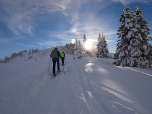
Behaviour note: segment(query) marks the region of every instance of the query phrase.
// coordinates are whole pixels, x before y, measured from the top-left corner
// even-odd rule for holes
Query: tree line
[[[3,59],[5,60],[0,60],[0,63],[6,63],[10,61],[12,59],[18,56],[23,57],[25,54],[25,60],[26,62],[28,58],[29,60],[33,58],[33,54],[40,51],[38,50],[40,49],[34,49],[36,50],[33,49],[28,51],[26,50],[24,50],[17,53],[12,53],[10,57],[7,56]],[[27,52],[28,56],[26,58],[26,54]]]
[[[99,35],[97,39],[98,42],[97,47],[96,49],[94,46],[94,44],[89,41],[88,43],[85,33],[83,37],[83,43],[80,42],[80,40],[76,39],[75,43],[66,44],[65,46],[66,50],[65,48],[66,53],[73,54],[76,56],[73,58],[76,58],[80,59],[84,56],[98,57],[103,58],[108,58],[109,56],[109,51],[107,47],[108,46],[107,42],[105,38],[105,35],[102,34],[102,36],[99,32]],[[87,49],[87,47],[88,46],[91,48]]]

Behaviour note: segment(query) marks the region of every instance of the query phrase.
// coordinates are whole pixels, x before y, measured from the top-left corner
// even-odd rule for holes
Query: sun
[[[71,42],[73,45],[75,42],[75,40],[73,38]]]
[[[92,46],[91,43],[92,42],[86,41],[84,45],[84,47],[88,50],[90,50]]]

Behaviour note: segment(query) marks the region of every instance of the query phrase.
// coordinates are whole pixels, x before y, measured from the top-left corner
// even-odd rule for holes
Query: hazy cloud
[[[59,45],[59,42],[61,46],[62,43],[66,43],[66,41],[45,41],[43,42],[39,42],[36,44],[43,46],[47,46],[47,47],[51,46],[55,46]]]
[[[67,9],[70,9],[69,5],[71,2],[71,0],[42,0],[44,1],[38,0],[12,0],[1,0],[0,3],[1,5],[0,18],[1,16],[0,21],[3,21],[7,26],[15,35],[19,35],[22,33],[26,33],[32,35],[34,35],[33,31],[34,29],[34,18],[35,14],[44,14],[44,12],[46,12],[50,13],[59,11],[63,13],[65,16],[69,16],[68,15],[66,12]]]
[[[82,0],[42,0],[13,0],[1,0],[0,3],[0,21],[4,22],[9,29],[16,35],[22,35],[22,33],[25,33],[30,35],[34,35],[36,24],[35,19],[38,18],[36,15],[40,16],[45,14],[46,12],[50,14],[50,15],[55,12],[60,12],[66,17],[67,21],[71,24],[71,28],[68,31],[70,34],[83,36],[84,32],[87,36],[97,35],[100,32],[106,33],[111,31],[109,26],[108,21],[103,18],[98,19],[96,15],[98,11],[99,11],[105,8],[110,5],[114,2],[120,2],[125,5],[130,3],[133,2],[149,2],[149,0]],[[106,12],[107,13],[111,10],[113,9],[113,7]],[[61,39],[63,38],[62,36]]]
[[[115,2],[120,2],[124,5],[128,5],[129,3],[136,2],[142,2],[147,3],[151,1],[149,0],[111,0]]]
[[[6,38],[2,38],[0,39],[0,43],[1,43],[14,42],[15,40],[22,39],[25,37],[23,36],[21,36],[19,37]]]

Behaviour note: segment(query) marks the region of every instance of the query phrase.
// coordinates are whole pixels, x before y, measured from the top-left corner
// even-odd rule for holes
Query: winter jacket
[[[58,58],[52,58],[52,61],[59,61],[59,56],[61,58],[60,52],[56,49],[57,50],[57,54]],[[51,58],[51,53],[50,56]]]
[[[62,58],[66,57],[65,56],[65,53],[63,52],[60,54],[62,55],[63,53],[63,57],[61,55]]]

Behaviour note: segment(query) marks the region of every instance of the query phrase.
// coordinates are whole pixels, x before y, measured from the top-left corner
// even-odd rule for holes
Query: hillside
[[[81,59],[73,59],[73,55],[66,54],[65,67],[64,65],[65,74],[62,66],[60,66],[62,71],[54,78],[52,78],[52,61],[50,61],[49,55],[52,49],[51,48],[46,50],[42,50],[32,55],[37,58],[37,60],[33,59],[24,61],[24,57],[17,57],[13,59],[8,63],[1,63],[0,66],[0,114],[151,114],[152,112],[151,105],[152,107],[152,98],[151,100],[152,92],[151,90],[152,86],[152,74],[151,70],[145,69],[136,68],[128,67],[117,67],[112,64],[114,60],[107,58],[84,57]],[[50,62],[50,69],[49,66],[49,60]]]

